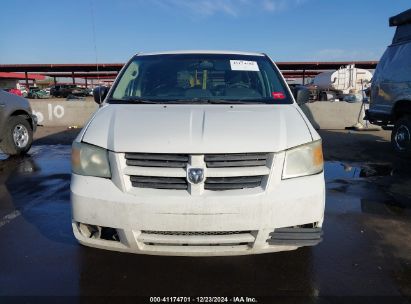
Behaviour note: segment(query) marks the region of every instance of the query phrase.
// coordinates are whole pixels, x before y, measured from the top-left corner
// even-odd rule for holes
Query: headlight
[[[102,177],[111,178],[111,174],[108,158],[108,153],[106,149],[83,143],[74,142],[72,146],[72,172],[79,175]]]
[[[303,176],[311,175],[319,173],[323,171],[323,161],[322,144],[321,140],[319,140],[286,151],[284,166],[283,170],[282,179],[286,179]]]

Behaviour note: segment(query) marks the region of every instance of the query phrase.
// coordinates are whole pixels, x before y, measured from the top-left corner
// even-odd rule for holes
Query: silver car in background
[[[379,62],[373,77],[371,89],[370,103],[370,107],[366,114],[366,118],[372,123],[386,127],[393,127],[391,138],[392,145],[395,151],[405,156],[411,156],[411,50],[411,9],[390,18],[389,22],[390,26],[397,26],[396,31],[392,43],[387,49]]]
[[[35,115],[33,115],[29,102],[25,98],[0,90],[0,150],[5,153],[11,155],[21,155],[27,153],[31,146],[33,139],[33,133],[35,132],[37,125],[37,119]]]

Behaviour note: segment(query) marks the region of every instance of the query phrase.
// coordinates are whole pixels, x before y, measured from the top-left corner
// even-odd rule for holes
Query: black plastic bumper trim
[[[280,228],[269,234],[271,238],[267,240],[269,245],[276,245],[297,246],[299,247],[304,246],[314,246],[321,242],[323,233],[321,228]]]

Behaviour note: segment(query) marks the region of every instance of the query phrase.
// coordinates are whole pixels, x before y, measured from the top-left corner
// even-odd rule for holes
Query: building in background
[[[36,82],[38,81],[42,81],[46,78],[44,75],[36,74],[27,74],[27,78],[27,82],[21,83],[20,81],[26,79],[25,73],[0,72],[0,89],[20,89],[26,88],[27,84],[30,86],[36,86]]]

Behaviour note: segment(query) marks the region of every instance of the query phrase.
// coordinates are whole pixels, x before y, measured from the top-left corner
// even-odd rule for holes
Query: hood
[[[13,112],[17,110],[24,110],[28,112],[29,113],[31,113],[31,108],[29,102],[24,98],[20,96],[6,92],[6,91],[0,89],[0,104],[3,104],[7,105],[7,111]]]
[[[266,152],[276,152],[312,141],[309,129],[295,105],[151,105],[132,105],[110,104],[103,107],[97,112],[84,133],[82,141],[117,152],[177,153],[188,153],[192,154],[217,153]]]

